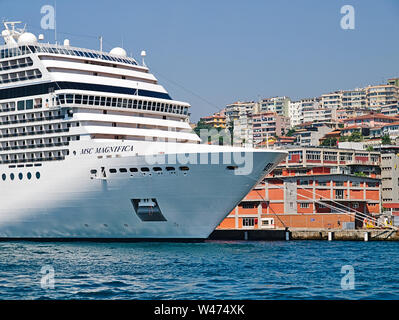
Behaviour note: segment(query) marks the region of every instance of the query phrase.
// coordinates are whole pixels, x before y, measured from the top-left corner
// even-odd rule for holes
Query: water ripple
[[[399,242],[338,242],[316,241],[264,242],[208,241],[204,243],[111,243],[52,243],[8,242],[0,244],[0,299],[205,299],[399,299],[399,290],[396,285],[399,281],[399,274],[396,269],[399,261]],[[354,289],[344,290],[341,286],[341,281],[345,274],[340,271],[345,264],[354,267]],[[48,275],[40,273],[46,264],[54,268],[54,289],[43,289]]]

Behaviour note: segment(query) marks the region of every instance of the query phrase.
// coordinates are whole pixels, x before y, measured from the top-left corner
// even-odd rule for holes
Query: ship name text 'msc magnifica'
[[[6,22],[2,34],[5,44],[0,47],[0,238],[132,238],[205,239],[230,211],[263,176],[285,157],[284,152],[202,144],[189,125],[189,104],[172,99],[143,62],[141,66],[122,49],[118,47],[106,52],[72,47],[67,40],[61,45],[40,42],[35,35],[17,27],[15,22]],[[243,153],[250,156],[252,169],[245,174],[236,174],[244,163],[233,163]],[[225,161],[201,163],[204,155],[233,159],[230,164]],[[161,155],[165,156],[166,161],[148,161]]]

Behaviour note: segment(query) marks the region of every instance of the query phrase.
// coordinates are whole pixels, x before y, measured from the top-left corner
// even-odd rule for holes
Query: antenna
[[[54,11],[54,31],[55,43],[57,46],[57,30],[56,32],[57,26],[56,11],[56,2],[55,0]]]
[[[143,50],[141,52],[142,62],[142,64],[145,68],[146,66],[144,59],[146,56],[146,52],[147,51]]]
[[[103,48],[103,37],[101,36],[99,37],[100,43],[100,52],[102,52]]]

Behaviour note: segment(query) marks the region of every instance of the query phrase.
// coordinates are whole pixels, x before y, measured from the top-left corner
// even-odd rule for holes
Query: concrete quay
[[[258,241],[307,240],[347,241],[399,241],[399,231],[388,229],[359,229],[353,230],[331,229],[289,229],[253,230],[236,230],[230,229],[228,230],[216,230],[209,236],[208,240],[221,240],[226,241],[237,240]]]

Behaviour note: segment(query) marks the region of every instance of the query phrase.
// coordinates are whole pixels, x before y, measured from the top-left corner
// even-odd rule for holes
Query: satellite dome
[[[119,47],[116,47],[112,49],[109,53],[112,55],[116,55],[124,57],[127,57],[127,53],[126,52],[123,48]]]
[[[8,30],[3,30],[1,34],[2,34],[3,37],[5,37],[10,35],[10,31]]]
[[[18,44],[33,44],[37,43],[37,39],[35,35],[31,33],[27,32],[22,34],[21,34],[18,39]]]

